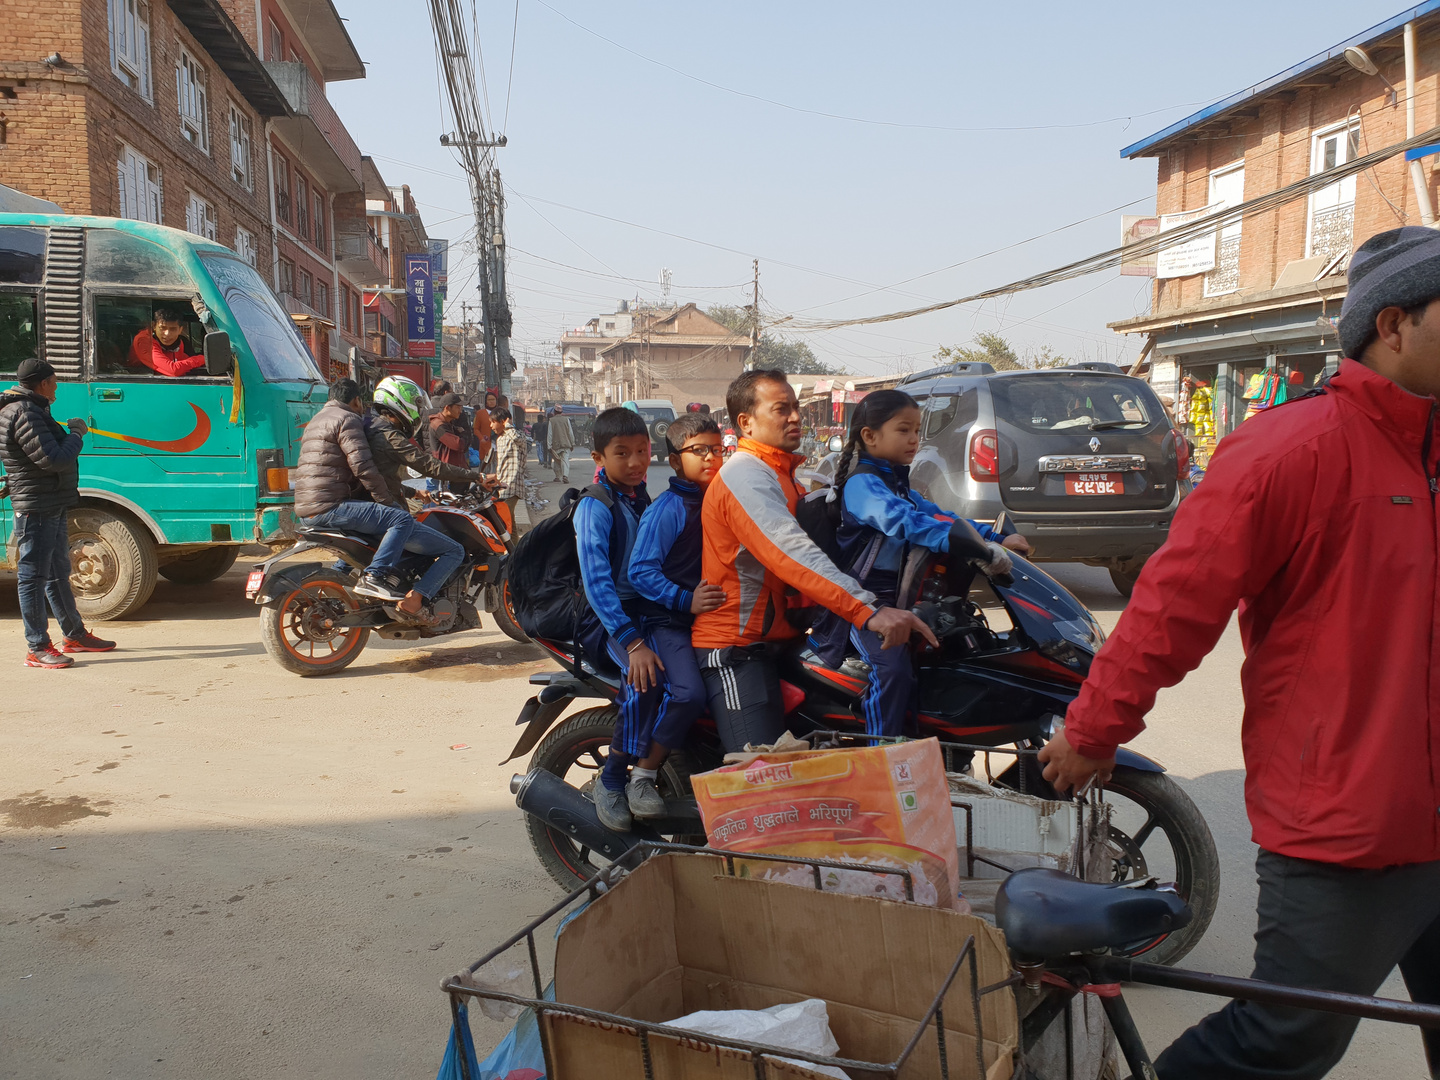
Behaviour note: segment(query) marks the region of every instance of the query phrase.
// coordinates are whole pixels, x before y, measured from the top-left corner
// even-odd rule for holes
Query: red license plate
[[[246,598],[253,598],[258,592],[263,582],[264,574],[263,570],[255,570],[248,573],[246,584]]]
[[[1067,495],[1124,495],[1124,474],[1106,473],[1065,473],[1065,489]]]

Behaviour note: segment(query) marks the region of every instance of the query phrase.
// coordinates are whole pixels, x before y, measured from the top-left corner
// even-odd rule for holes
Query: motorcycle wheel
[[[1189,925],[1164,937],[1158,944],[1135,952],[1147,963],[1173,965],[1195,946],[1210,926],[1219,896],[1220,868],[1213,837],[1199,809],[1179,785],[1167,775],[1118,766],[1105,790],[1107,801],[1112,803],[1111,842],[1115,852],[1110,881],[1121,882],[1154,876],[1163,881],[1172,880],[1193,911]],[[1147,842],[1159,831],[1170,846],[1167,854],[1160,845]],[[1114,795],[1131,804],[1117,803]]]
[[[522,643],[529,643],[530,639],[519,626],[515,616],[512,597],[508,579],[508,572],[501,579],[498,585],[499,593],[499,602],[492,614],[499,629],[513,640]]]
[[[537,747],[530,761],[530,769],[541,768],[565,780],[588,795],[599,779],[614,731],[619,709],[611,705],[584,710],[564,719]],[[530,814],[525,814],[525,823],[530,840],[542,865],[556,883],[566,892],[572,891],[610,863],[567,835],[551,828]],[[657,785],[663,798],[688,798],[692,795],[689,780],[690,772],[684,751],[677,751],[668,758],[660,770]],[[704,845],[704,836],[675,835],[666,838],[677,843]]]
[[[262,642],[268,655],[286,670],[301,676],[327,675],[343,669],[353,662],[364,648],[370,634],[369,627],[336,628],[323,626],[325,619],[359,608],[341,575],[322,571],[291,584],[275,604],[262,609],[260,620]]]

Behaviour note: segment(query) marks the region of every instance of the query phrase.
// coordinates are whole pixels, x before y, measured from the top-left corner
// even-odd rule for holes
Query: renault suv
[[[1128,596],[1145,560],[1163,544],[1182,496],[1188,491],[1188,444],[1173,426],[1148,382],[1126,375],[1117,365],[1093,363],[1051,369],[996,372],[988,363],[961,363],[912,374],[897,387],[915,397],[922,409],[921,446],[910,471],[913,486],[943,508],[982,521],[1006,513],[1032,546],[1036,561],[1076,561],[1107,568],[1118,591]]]

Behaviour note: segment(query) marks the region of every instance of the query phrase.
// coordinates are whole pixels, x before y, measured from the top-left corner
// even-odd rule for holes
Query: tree
[[[755,368],[776,369],[792,374],[809,375],[835,375],[843,373],[843,369],[832,367],[817,358],[807,343],[762,332],[750,366]],[[723,325],[733,333],[750,335],[753,325],[753,317],[749,310],[727,305],[719,305],[708,309],[705,314]]]
[[[974,346],[941,346],[934,358],[943,363],[972,362],[990,363],[997,371],[1054,368],[1070,363],[1066,358],[1058,354],[1048,345],[1041,346],[1040,350],[1028,350],[1023,360],[1007,340],[998,333],[986,333],[976,335]]]

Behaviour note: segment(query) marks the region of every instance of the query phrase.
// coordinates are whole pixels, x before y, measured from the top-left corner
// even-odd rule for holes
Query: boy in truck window
[[[160,307],[155,310],[150,324],[136,333],[126,362],[133,373],[139,374],[146,370],[168,377],[182,376],[203,368],[205,362],[203,356],[189,353],[183,331],[189,319],[183,310],[172,307]]]

